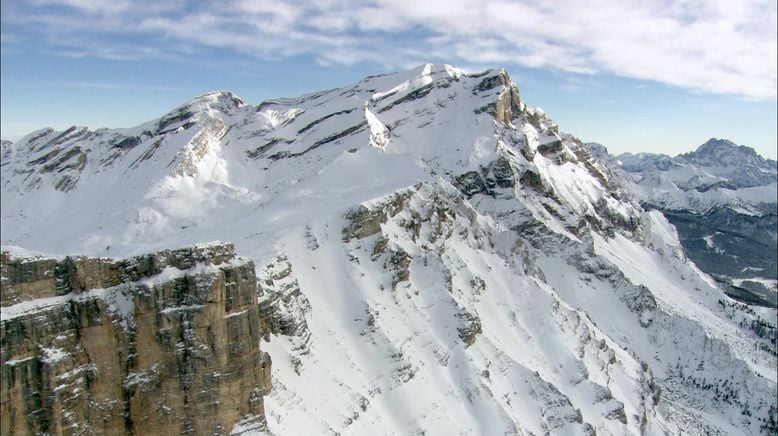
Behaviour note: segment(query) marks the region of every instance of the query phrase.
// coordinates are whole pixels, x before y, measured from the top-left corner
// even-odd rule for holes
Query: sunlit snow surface
[[[229,93],[205,94],[158,120],[130,129],[69,132],[37,132],[2,150],[2,242],[29,250],[119,257],[215,239],[233,241],[237,252],[254,260],[265,298],[296,288],[301,292],[278,307],[279,314],[300,328],[295,335],[275,334],[260,346],[273,357],[273,390],[265,399],[268,428],[274,434],[602,434],[757,434],[775,404],[776,366],[773,343],[748,328],[757,318],[775,324],[776,310],[740,308],[684,257],[674,229],[658,211],[646,212],[591,168],[576,139],[563,135],[559,151],[544,152],[557,134],[555,125],[539,111],[525,109],[506,125],[495,120],[491,106],[505,91],[497,71],[475,76],[443,65],[426,65],[407,72],[371,77],[353,86],[250,107]],[[358,238],[346,232],[359,205],[381,217],[377,231]],[[469,197],[456,187],[468,172],[492,179],[491,185]],[[495,182],[495,161],[507,161],[510,182]],[[283,285],[269,285],[274,270],[290,268]],[[55,188],[65,175],[77,179],[66,193]],[[250,416],[233,433],[258,431]],[[79,160],[78,146],[86,157],[81,170]]]

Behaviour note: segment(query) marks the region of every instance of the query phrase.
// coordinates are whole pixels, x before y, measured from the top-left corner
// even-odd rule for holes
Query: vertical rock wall
[[[0,433],[5,434],[229,434],[234,428],[264,430],[263,394],[269,379],[270,359],[259,350],[260,333],[254,265],[251,261],[236,257],[231,244],[214,244],[167,251],[121,260],[78,257],[17,259],[4,252],[0,260],[2,269],[0,346]]]

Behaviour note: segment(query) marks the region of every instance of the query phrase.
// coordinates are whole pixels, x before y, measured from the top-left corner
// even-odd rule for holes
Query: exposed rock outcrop
[[[504,157],[501,157],[486,166],[482,166],[479,171],[470,171],[455,178],[453,182],[454,186],[456,187],[467,196],[471,197],[476,194],[496,195],[495,188],[512,188],[516,183],[516,174],[508,159]]]
[[[300,285],[292,269],[292,265],[286,256],[280,255],[260,271],[258,283],[260,331],[264,339],[269,342],[272,335],[283,335],[289,338],[294,344],[292,362],[295,371],[299,374],[301,370],[301,356],[308,354],[310,350],[311,332],[307,322],[311,315],[312,308],[308,300],[301,290]],[[265,385],[267,394],[272,387],[268,373]]]
[[[2,313],[0,365],[2,381],[0,434],[229,434],[232,430],[265,429],[263,395],[269,389],[270,358],[259,351],[260,333],[253,262],[235,256],[232,244],[210,244],[140,256],[127,260],[79,257],[51,258],[21,258],[2,253]]]
[[[197,165],[209,151],[212,143],[217,143],[223,137],[227,130],[227,126],[219,118],[212,118],[205,123],[205,127],[194,136],[186,147],[181,150],[179,154],[181,157],[178,164],[174,170],[174,174],[181,175],[194,176],[197,172]]]
[[[506,70],[489,70],[488,73],[492,73],[479,82],[473,90],[472,93],[476,95],[490,91],[500,86],[502,86],[496,100],[486,105],[475,110],[475,113],[486,112],[490,114],[498,121],[503,124],[508,125],[516,118],[521,115],[524,107],[521,101],[518,88],[512,81]]]

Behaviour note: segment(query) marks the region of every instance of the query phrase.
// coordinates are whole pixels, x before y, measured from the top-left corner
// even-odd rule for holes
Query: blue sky
[[[616,2],[559,0],[544,6],[535,1],[413,0],[302,0],[291,2],[224,0],[219,2],[122,0],[16,0],[1,2],[2,138],[13,140],[44,126],[130,127],[157,117],[195,96],[213,90],[231,90],[249,103],[351,84],[366,75],[409,68],[427,62],[446,63],[472,70],[496,66],[507,68],[529,105],[542,107],[564,130],[586,141],[600,141],[613,152],[648,151],[675,154],[691,150],[713,136],[754,147],[766,157],[775,158],[778,139],[776,100],[777,9],[774,0],[660,0],[653,2],[626,0]]]

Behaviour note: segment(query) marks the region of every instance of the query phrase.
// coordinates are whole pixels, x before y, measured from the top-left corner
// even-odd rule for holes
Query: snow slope
[[[409,71],[369,77],[352,86],[250,106],[228,92],[212,93],[196,98],[158,119],[132,129],[39,131],[2,148],[2,243],[45,252],[120,256],[213,239],[234,241],[237,252],[256,261],[263,313],[274,322],[263,348],[272,355],[274,388],[265,401],[269,431],[278,434],[668,434],[757,434],[776,430],[775,310],[750,307],[732,300],[686,258],[674,229],[659,212],[645,212],[604,163],[592,160],[589,148],[563,132],[542,112],[526,106],[506,72],[497,69],[474,74],[448,66],[428,64]]]

